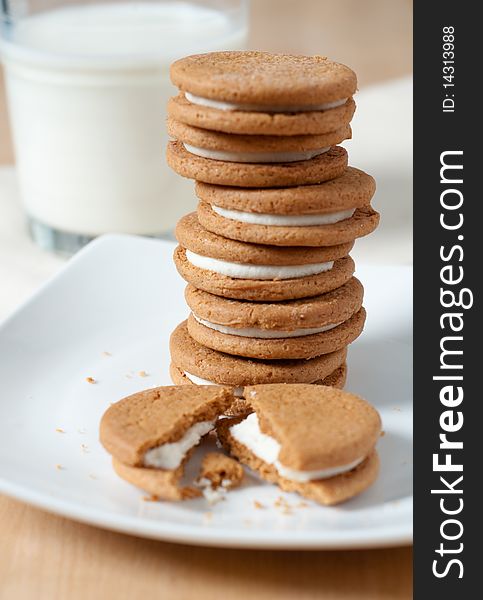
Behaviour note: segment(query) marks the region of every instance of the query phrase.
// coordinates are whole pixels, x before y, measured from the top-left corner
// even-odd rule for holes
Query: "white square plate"
[[[76,256],[67,266],[0,327],[0,491],[52,512],[98,526],[152,538],[204,545],[263,548],[351,548],[394,545],[410,542],[412,526],[411,302],[412,271],[410,267],[361,267],[357,273],[366,288],[367,325],[363,336],[350,347],[348,388],[374,403],[381,413],[386,434],[378,444],[382,465],[379,481],[364,494],[340,506],[327,508],[310,503],[300,507],[300,498],[248,476],[242,487],[229,493],[226,500],[210,507],[203,498],[180,503],[144,502],[143,493],[116,477],[110,465],[110,458],[98,442],[98,422],[110,403],[144,388],[169,384],[169,334],[188,313],[183,296],[184,283],[176,272],[171,259],[173,247],[171,243],[118,235],[99,238]],[[276,501],[281,495],[292,508],[286,511]],[[90,385],[85,378],[92,377],[98,382]],[[265,507],[255,508],[255,500]]]

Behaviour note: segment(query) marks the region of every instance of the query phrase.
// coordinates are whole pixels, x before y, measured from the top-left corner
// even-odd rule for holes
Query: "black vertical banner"
[[[414,146],[415,316],[414,335],[415,380],[414,391],[415,413],[415,549],[414,553],[415,597],[464,600],[483,596],[477,577],[483,570],[478,543],[483,521],[481,489],[483,469],[483,428],[479,420],[483,403],[483,353],[480,346],[483,330],[481,315],[481,281],[483,274],[483,190],[477,184],[483,173],[482,125],[480,113],[482,81],[483,32],[478,15],[479,3],[441,0],[437,2],[415,2],[414,54]]]

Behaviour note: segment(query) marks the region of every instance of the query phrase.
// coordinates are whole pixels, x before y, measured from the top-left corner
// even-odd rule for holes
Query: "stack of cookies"
[[[172,64],[171,78],[181,92],[168,105],[168,132],[175,139],[168,144],[168,164],[180,175],[196,180],[195,190],[199,200],[197,212],[186,215],[179,221],[175,233],[179,243],[174,256],[176,267],[188,284],[185,296],[192,313],[171,335],[171,376],[174,383],[230,385],[241,390],[244,385],[272,383],[317,383],[342,388],[345,382],[347,346],[359,336],[364,328],[363,287],[353,275],[356,266],[349,255],[355,240],[372,232],[378,226],[379,214],[369,206],[376,187],[372,177],[348,164],[347,151],[337,144],[351,137],[350,123],[355,109],[356,76],[350,68],[321,57],[292,56],[257,52],[221,52],[187,57]]]

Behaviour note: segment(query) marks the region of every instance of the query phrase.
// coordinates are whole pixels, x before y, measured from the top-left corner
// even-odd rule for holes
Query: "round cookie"
[[[330,291],[339,287],[349,280],[354,271],[354,262],[346,255],[352,247],[352,243],[329,247],[312,248],[298,247],[288,248],[264,245],[255,245],[227,239],[207,231],[199,225],[195,212],[180,219],[176,228],[176,235],[181,245],[175,249],[174,260],[178,271],[185,280],[200,289],[229,298],[264,301],[269,300],[276,301],[313,296]]]
[[[188,319],[188,330],[191,337],[206,347],[228,354],[233,355],[266,360],[312,358],[344,348],[353,342],[362,332],[366,316],[365,310],[361,308],[357,313],[343,323],[332,329],[310,335],[276,339],[263,339],[223,333],[212,329],[199,322],[191,314]]]
[[[306,360],[257,360],[228,355],[208,348],[198,343],[188,334],[187,321],[183,321],[173,332],[170,339],[170,350],[172,363],[189,376],[190,374],[217,384],[223,385],[238,386],[272,382],[289,383],[301,382],[306,383],[314,383],[324,379],[345,363],[347,351],[345,348],[329,354]]]
[[[294,337],[267,339],[230,334],[218,331],[196,320],[192,314],[188,317],[188,333],[199,343],[207,347],[227,354],[252,358],[268,360],[281,359],[309,359],[347,347],[351,343],[361,334],[364,326],[366,313],[363,307],[358,312],[342,323],[328,330],[313,334]]]
[[[351,137],[351,130],[348,124],[337,129],[323,134],[313,135],[274,136],[262,135],[244,135],[230,134],[194,127],[171,118],[167,122],[168,134],[183,143],[192,154],[199,154],[194,150],[218,151],[235,155],[239,153],[242,158],[245,153],[249,157],[244,160],[233,158],[233,162],[263,162],[255,158],[249,158],[256,153],[273,153],[275,158],[267,162],[287,162],[283,159],[275,160],[278,153],[301,153],[311,151],[318,151],[338,144]]]
[[[182,217],[178,222],[175,229],[175,236],[181,246],[186,249],[199,255],[236,263],[259,265],[297,265],[322,263],[339,259],[348,255],[353,246],[353,242],[347,242],[330,247],[310,248],[302,247],[284,248],[266,245],[249,244],[227,238],[223,236],[208,231],[200,224],[196,213],[192,212]]]
[[[188,152],[180,141],[172,141],[168,143],[166,158],[169,166],[181,176],[212,184],[236,186],[241,187],[259,187],[294,186],[319,183],[333,179],[343,174],[347,166],[347,153],[345,149],[339,146],[333,146],[329,150],[310,159],[293,162],[269,163],[242,163],[204,158]]]
[[[286,216],[325,214],[369,205],[376,189],[375,179],[363,171],[353,167],[348,167],[341,175],[334,179],[319,184],[280,188],[244,188],[209,184],[198,181],[195,185],[196,194],[200,200],[209,204],[229,210]]]
[[[343,389],[345,385],[347,376],[347,364],[344,363],[325,378],[319,381],[313,382],[313,384],[322,385]],[[171,379],[175,385],[197,385],[192,381],[191,381],[184,371],[173,363],[170,363],[170,375]],[[227,384],[218,384],[222,386]]]
[[[171,471],[177,469],[185,458],[179,457],[178,465],[170,466],[155,466],[155,460],[150,453],[164,445],[178,442],[191,427],[202,422],[214,422],[219,415],[224,413],[234,400],[232,390],[227,387],[201,386],[196,395],[190,394],[182,386],[160,386],[132,394],[113,404],[103,414],[100,424],[100,440],[105,449],[115,458],[123,464],[142,468],[160,468]],[[185,448],[185,454],[190,448]]]
[[[352,277],[347,283],[328,293],[309,298],[271,303],[267,302],[250,302],[228,299],[208,293],[191,285],[186,286],[185,299],[190,309],[197,317],[217,324],[235,328],[254,328],[271,331],[275,330],[290,331],[305,328],[313,328],[342,322],[348,319],[361,308],[363,299],[363,286],[357,278]]]
[[[168,105],[168,115],[181,122],[197,127],[214,131],[237,134],[268,135],[294,135],[321,134],[333,131],[349,124],[354,114],[356,106],[353,98],[348,98],[344,104],[325,110],[308,110],[296,112],[269,112],[240,110],[224,110],[209,106],[204,106],[190,101],[181,92],[178,96],[170,98]]]
[[[298,384],[294,385],[269,384],[244,387],[244,398],[254,412],[218,423],[217,428],[218,437],[226,450],[259,473],[262,477],[288,491],[294,491],[323,504],[333,504],[347,499],[360,492],[373,482],[378,473],[378,462],[375,447],[381,433],[381,420],[377,411],[368,402],[353,394],[329,387]],[[268,436],[274,450],[267,454]]]
[[[343,364],[322,380],[313,382],[314,385],[321,385],[343,389],[345,385],[347,377],[347,362]],[[234,394],[236,398],[229,408],[224,415],[233,416],[248,413],[251,409],[243,397],[243,386],[234,387]],[[199,385],[203,382],[195,382],[190,379],[182,369],[171,363],[170,366],[170,376],[174,384],[179,385]],[[224,385],[222,384],[214,384],[217,385]]]
[[[181,90],[205,98],[234,103],[284,106],[297,105],[313,106],[322,103],[335,101],[352,96],[357,88],[357,79],[355,73],[344,65],[334,62],[323,56],[299,56],[253,51],[227,51],[193,55],[175,61],[171,66],[170,72],[172,83]]]
[[[209,294],[190,285],[186,287],[185,298],[192,312],[188,320],[188,330],[191,336],[202,345],[229,354],[262,359],[278,359],[309,358],[345,347],[360,335],[365,321],[365,312],[362,308],[363,288],[359,281],[354,277],[345,284],[332,292],[303,300],[272,303],[235,301]]]
[[[210,293],[228,298],[258,301],[277,301],[309,297],[325,293],[335,289],[347,282],[353,275],[355,268],[354,262],[350,256],[336,260],[330,270],[318,274],[295,278],[279,280],[244,279],[234,278],[197,267],[186,258],[186,250],[179,245],[174,251],[174,261],[179,274],[188,282],[201,289]]]
[[[303,225],[285,226],[248,223],[223,216],[214,211],[210,205],[204,202],[200,202],[197,211],[200,224],[208,230],[225,236],[232,239],[253,243],[286,246],[333,246],[334,244],[348,242],[367,235],[374,231],[377,227],[379,222],[379,214],[369,206],[356,209],[352,215],[346,214],[340,215],[347,217],[334,223],[308,226]]]

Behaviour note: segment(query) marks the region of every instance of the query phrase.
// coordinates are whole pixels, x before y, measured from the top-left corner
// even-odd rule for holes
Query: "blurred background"
[[[247,47],[251,49],[302,54],[322,54],[350,66],[358,75],[359,91],[355,99],[358,107],[353,123],[353,139],[344,144],[348,150],[350,164],[365,170],[377,179],[378,189],[373,204],[382,214],[381,225],[375,234],[359,242],[352,254],[359,263],[411,264],[412,255],[412,2],[407,0],[253,0],[249,3]],[[80,185],[68,185],[69,175],[59,165],[65,157],[52,137],[62,132],[58,124],[60,115],[50,101],[54,96],[43,96],[48,86],[25,87],[28,76],[21,61],[8,67],[4,52],[3,60],[10,70],[10,120],[16,123],[17,147],[25,150],[16,166],[8,115],[5,86],[5,68],[0,67],[0,276],[6,292],[0,295],[0,319],[64,264],[66,258],[39,248],[28,235],[26,215],[32,212],[26,188],[35,176],[45,186],[62,185],[58,198],[64,198],[67,189],[78,193],[78,201],[71,198],[67,222],[79,224],[86,201],[99,208],[104,197],[111,194],[110,217],[118,199],[111,188],[115,181],[116,169],[108,168],[110,180],[101,177],[105,171],[92,160],[87,172],[98,169],[102,182],[107,184],[103,193],[96,181],[80,181]],[[165,219],[171,232],[177,213],[195,209],[196,203],[192,183],[168,172],[164,159],[164,141],[163,109],[159,99],[150,107],[138,98],[131,106],[144,108],[136,114],[148,121],[144,112],[151,110],[159,128],[151,136],[153,173],[163,170],[163,184],[177,186],[163,189],[163,198],[170,201],[164,210],[173,210]],[[74,119],[65,111],[63,132],[66,140],[91,135],[73,110]],[[2,0],[2,5],[20,8],[40,3],[43,8],[58,4],[59,0]],[[36,117],[40,102],[46,106],[55,127]],[[69,103],[64,97],[62,109],[77,103],[80,115],[84,101],[76,91]],[[226,7],[241,4],[236,0],[207,0],[214,6]],[[169,41],[179,55],[191,53],[185,44],[177,44],[175,38]],[[64,202],[57,200],[50,207],[54,222]],[[94,200],[82,187],[89,182],[92,191],[105,194]],[[195,19],[186,39],[197,35],[200,21]],[[45,248],[52,242],[40,232],[36,241]],[[130,135],[136,136],[141,128],[133,121]],[[103,99],[105,115],[111,116],[107,97]],[[97,138],[108,137],[106,131],[94,130]],[[132,199],[120,183],[118,192]],[[158,204],[158,192],[152,199],[150,207]],[[220,36],[217,41],[222,44],[227,40],[236,41]],[[241,40],[246,34],[246,21],[243,17],[243,33]],[[32,86],[38,82],[33,76],[27,85]],[[144,177],[132,176],[131,181],[142,181]],[[165,90],[166,98],[175,90]],[[120,177],[125,169],[117,167]],[[136,43],[132,42],[133,52],[137,51]],[[76,234],[85,233],[80,226]],[[47,43],[54,44],[47,34]],[[145,167],[140,158],[138,167]],[[124,162],[129,171],[131,162]],[[76,206],[80,213],[71,212]],[[131,81],[126,88],[133,89]]]

